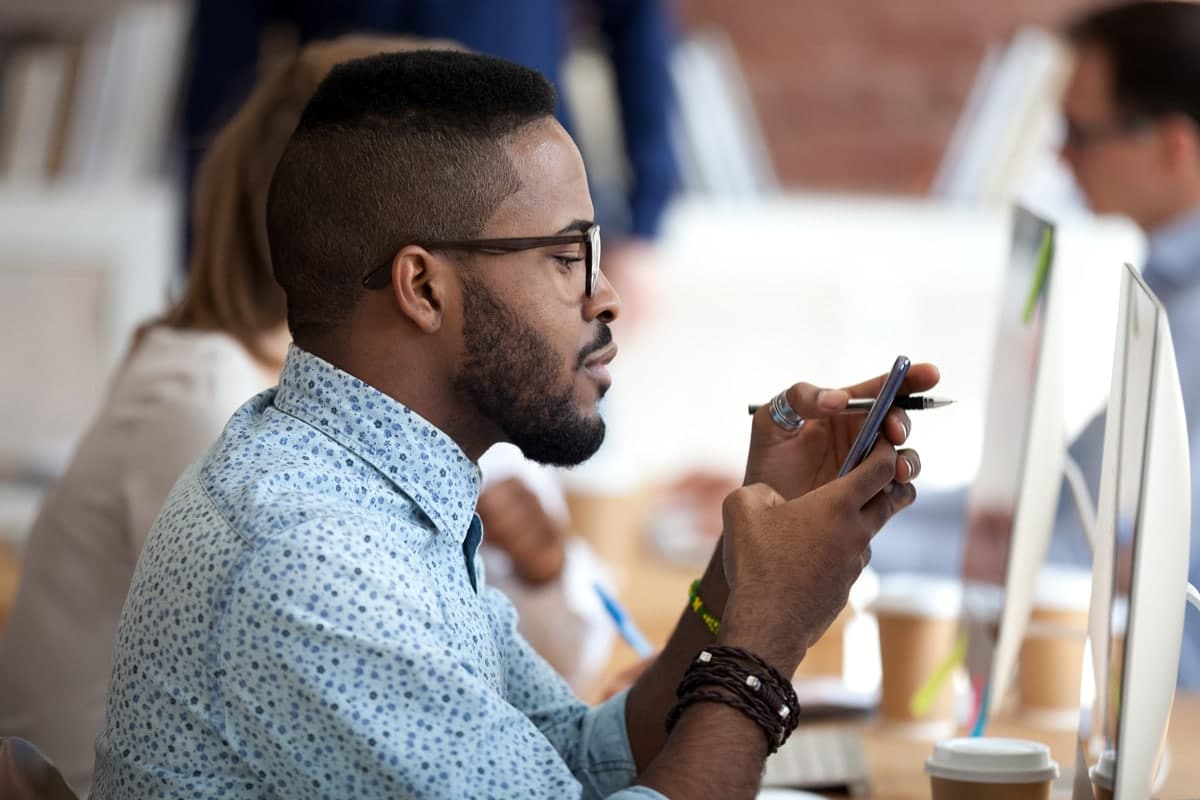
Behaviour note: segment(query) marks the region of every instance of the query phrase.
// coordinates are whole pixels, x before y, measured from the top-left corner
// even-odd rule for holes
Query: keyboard
[[[800,726],[779,751],[767,759],[762,787],[820,789],[846,793],[851,796],[864,796],[869,790],[867,766],[858,733],[852,729],[831,725]]]

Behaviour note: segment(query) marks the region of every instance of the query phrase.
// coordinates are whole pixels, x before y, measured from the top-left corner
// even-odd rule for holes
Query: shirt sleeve
[[[471,654],[488,650],[487,642],[462,643],[445,636],[443,611],[423,580],[399,581],[383,536],[346,536],[347,522],[316,520],[260,546],[228,590],[228,611],[217,634],[219,647],[215,708],[223,709],[223,734],[250,769],[262,777],[272,795],[297,798],[327,796],[442,798],[509,797],[597,797],[595,789],[583,789],[561,752],[572,754],[574,768],[600,789],[632,780],[622,709],[610,706],[589,712],[530,654],[502,649],[504,679],[499,685]],[[617,797],[655,797],[638,790]],[[409,571],[417,576],[424,565],[413,563]],[[592,744],[603,743],[591,764]]]

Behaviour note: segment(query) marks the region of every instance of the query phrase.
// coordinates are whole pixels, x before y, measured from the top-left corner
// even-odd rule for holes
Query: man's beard
[[[599,416],[584,416],[575,405],[574,372],[562,380],[561,358],[547,340],[509,308],[475,276],[463,275],[465,362],[454,380],[454,388],[473,402],[479,412],[499,427],[508,439],[529,459],[547,465],[574,466],[590,458],[604,441],[605,423]],[[587,357],[612,341],[611,329],[604,322],[598,323],[597,339],[580,352],[574,369],[580,369]]]

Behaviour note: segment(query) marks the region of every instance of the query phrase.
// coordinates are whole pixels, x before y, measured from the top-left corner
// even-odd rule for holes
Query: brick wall
[[[989,41],[1000,40],[1021,25],[1032,23],[1051,27],[1079,9],[1097,4],[1097,0],[740,0],[674,0],[683,27],[716,26],[727,32],[736,48],[780,178],[785,185],[827,189],[921,192],[927,189]]]

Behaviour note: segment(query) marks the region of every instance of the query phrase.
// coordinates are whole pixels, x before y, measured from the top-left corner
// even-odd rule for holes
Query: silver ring
[[[769,405],[769,413],[774,423],[786,432],[791,433],[797,431],[803,427],[806,421],[791,408],[787,400],[786,391],[780,393],[773,397]]]

